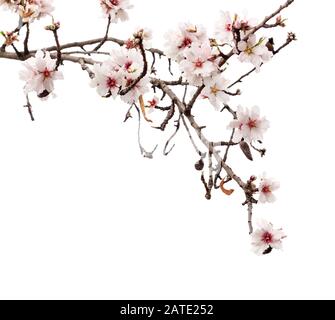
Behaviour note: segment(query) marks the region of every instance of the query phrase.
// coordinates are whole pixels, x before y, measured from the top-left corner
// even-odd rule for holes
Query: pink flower
[[[278,250],[282,249],[282,240],[286,238],[286,237],[282,229],[274,229],[272,224],[264,220],[259,222],[259,229],[252,234],[252,244],[253,250],[256,254],[261,255],[269,253],[274,249],[278,249]]]
[[[263,140],[263,134],[270,128],[269,121],[265,118],[260,116],[260,109],[256,106],[251,109],[252,110],[241,108],[243,107],[239,106],[237,112],[237,120],[232,121],[228,127],[230,129],[235,129],[234,142],[239,143],[243,139],[249,142],[257,141],[259,140]]]
[[[167,41],[165,45],[166,48],[165,52],[168,57],[178,62],[179,62],[184,58],[184,54],[185,50],[189,49],[194,43],[199,45],[204,42],[208,39],[206,31],[201,25],[194,25],[187,23],[185,23],[180,25],[178,29],[174,31],[171,31],[165,35]]]
[[[213,57],[211,47],[207,44],[203,44],[200,46],[194,43],[191,47],[184,52],[185,59],[180,62],[180,68],[188,82],[192,85],[199,86],[203,84],[204,79],[212,76],[217,70],[217,65],[213,61]]]
[[[109,60],[108,60],[103,63],[94,65],[93,70],[95,76],[91,84],[92,86],[97,88],[98,94],[103,97],[110,95],[115,99],[118,94],[119,90],[122,84],[122,80],[119,73],[115,71],[115,67],[113,63]]]
[[[25,89],[26,93],[34,91],[39,95],[47,93],[52,93],[54,90],[54,80],[64,79],[62,72],[55,70],[56,66],[56,60],[52,59],[49,52],[38,51],[35,56],[29,59],[23,63],[25,69],[20,72],[20,79],[26,82]]]
[[[272,203],[276,201],[276,196],[275,198],[274,192],[277,191],[280,187],[280,183],[272,179],[268,178],[266,178],[266,175],[263,175],[262,179],[261,177],[261,182],[259,187],[259,191],[260,195],[259,200],[260,203]]]
[[[157,96],[154,96],[151,101],[150,99],[148,102],[148,114],[151,114],[155,109],[158,105],[160,100]]]
[[[120,21],[125,21],[129,19],[129,17],[127,11],[128,10],[134,7],[131,5],[129,0],[100,0],[100,4],[102,8],[104,13],[106,16],[110,16],[113,23],[117,23],[120,19]]]
[[[204,80],[205,87],[203,91],[202,92],[202,96],[204,99],[208,99],[218,112],[223,105],[223,104],[228,102],[230,97],[229,96],[229,95],[225,93],[229,84],[229,82],[224,78],[222,74],[219,75],[212,78],[208,78]]]
[[[240,41],[237,46],[239,53],[240,51],[239,58],[240,62],[248,62],[252,63],[255,67],[257,72],[259,71],[262,64],[268,61],[272,58],[273,54],[268,49],[266,45],[267,41],[264,37],[257,41],[256,35],[252,34],[247,41]]]
[[[234,38],[233,32],[234,22],[229,12],[221,12],[221,16],[219,21],[217,22],[216,27],[215,35],[217,39],[223,43],[225,43],[229,44],[233,42]]]

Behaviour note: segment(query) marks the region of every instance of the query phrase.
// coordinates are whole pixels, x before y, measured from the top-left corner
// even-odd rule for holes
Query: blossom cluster
[[[19,13],[20,17],[22,18],[22,22],[26,23],[29,22],[33,22],[35,19],[39,19],[51,14],[55,10],[52,4],[53,0],[0,0],[0,5],[2,5],[6,8]]]
[[[143,70],[144,64],[143,59],[140,53],[137,49],[130,49],[122,48],[118,51],[112,52],[111,57],[101,64],[95,64],[94,69],[95,77],[92,81],[92,86],[97,88],[97,91],[100,96],[105,97],[111,96],[115,99],[120,91],[129,87],[138,79]],[[149,86],[150,80],[148,76],[146,76],[138,82],[129,92],[121,97],[122,100],[127,103],[132,104],[138,101],[139,97],[149,91]]]
[[[192,86],[200,92],[199,97],[207,100],[219,112],[228,103],[232,94],[229,90],[231,83],[226,77],[226,68],[230,68],[225,62],[230,53],[223,52],[227,47],[231,51],[231,55],[236,54],[239,61],[251,63],[258,72],[265,62],[270,60],[273,54],[269,45],[269,40],[264,37],[259,38],[251,31],[258,25],[250,19],[245,18],[241,19],[238,15],[232,15],[228,12],[221,12],[220,21],[216,24],[215,38],[209,37],[204,26],[187,23],[180,24],[176,30],[169,32],[166,36],[165,53],[168,58],[176,62],[181,72],[181,83],[188,86]],[[148,62],[143,52],[149,48],[152,35],[150,30],[141,27],[136,30],[131,38],[123,42],[123,46],[117,50],[111,51],[106,60],[93,65],[91,75],[91,85],[101,97],[116,99],[119,95],[123,102],[132,105],[138,102],[143,103],[145,94],[149,93],[151,88],[151,80],[150,73],[145,71],[148,67]],[[20,72],[20,77],[25,83],[24,89],[26,93],[35,92],[39,98],[47,98],[54,90],[54,80],[63,79],[63,73],[57,69],[61,66],[58,58],[46,51],[39,50],[36,55],[23,62],[24,70]],[[270,127],[269,121],[261,115],[260,109],[256,106],[250,109],[239,106],[235,114],[235,119],[229,124],[228,129],[233,131],[232,143],[239,144],[243,143],[254,147],[254,143],[262,142],[265,134]],[[53,11],[52,0],[28,0],[24,1],[8,0],[0,0],[0,5],[19,13],[23,22],[30,22],[49,14]],[[280,249],[285,236],[282,230],[275,230],[272,224],[262,221],[258,230],[252,234],[252,243],[255,252],[261,254],[268,253],[275,249]],[[128,19],[128,10],[133,7],[128,0],[99,0],[101,8],[109,20],[109,24]],[[255,192],[259,194],[259,199],[254,201],[261,203],[272,203],[276,200],[275,193],[280,187],[278,182],[263,175]],[[161,100],[154,94],[147,101],[148,114],[154,111],[158,106]],[[4,33],[7,45],[12,45],[17,39],[16,34]],[[152,67],[152,73],[157,72]]]

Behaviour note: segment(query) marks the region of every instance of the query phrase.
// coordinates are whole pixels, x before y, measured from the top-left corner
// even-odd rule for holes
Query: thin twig
[[[93,50],[94,51],[98,51],[106,42],[108,38],[109,33],[111,24],[111,15],[108,16],[108,21],[105,35],[103,39],[101,41]]]

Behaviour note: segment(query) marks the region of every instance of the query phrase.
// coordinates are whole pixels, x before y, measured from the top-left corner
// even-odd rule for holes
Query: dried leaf
[[[153,122],[149,119],[148,118],[146,114],[146,112],[144,100],[142,94],[139,98],[139,100],[141,111],[145,120],[150,123],[151,123]]]
[[[226,183],[225,180],[222,180],[220,184],[220,187],[223,193],[228,196],[231,196],[235,190],[231,189],[231,190],[226,189],[225,186]]]
[[[248,143],[244,141],[243,140],[240,144],[240,147],[242,151],[248,160],[253,161],[253,157],[252,154],[251,149]]]

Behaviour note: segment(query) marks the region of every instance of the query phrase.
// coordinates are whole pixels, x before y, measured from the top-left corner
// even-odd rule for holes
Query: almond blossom
[[[129,19],[129,14],[128,16],[127,10],[128,10],[134,7],[131,5],[129,0],[100,0],[100,4],[102,8],[104,13],[106,16],[110,16],[111,20],[111,22],[116,23],[120,20],[121,21],[125,21]]]
[[[20,17],[22,18],[22,22],[32,22],[36,19],[39,19],[51,14],[53,12],[54,8],[52,4],[54,0],[23,0],[19,1],[13,0],[0,0],[0,5],[4,5],[5,7],[19,13]]]
[[[225,91],[226,91],[229,84],[229,83],[224,77],[222,74],[219,75],[212,78],[208,78],[204,80],[205,87],[203,91],[202,92],[202,96],[204,99],[208,99],[217,111],[219,111],[221,106],[229,101],[230,97],[229,96]]]
[[[242,108],[240,105],[237,110],[237,120],[232,121],[228,127],[230,129],[235,129],[234,142],[239,143],[243,139],[249,142],[263,140],[264,133],[268,130],[270,126],[269,121],[265,118],[260,116],[260,111],[259,107],[255,106],[251,110]]]
[[[240,41],[237,46],[239,53],[240,51],[239,58],[240,62],[248,62],[252,63],[255,67],[258,73],[262,64],[268,61],[272,58],[273,54],[271,51],[269,51],[266,45],[267,41],[264,37],[258,40],[254,34],[249,37],[247,41]]]
[[[215,59],[212,54],[212,50],[209,44],[204,44],[200,45],[194,44],[184,52],[185,59],[180,62],[179,66],[184,75],[187,80],[191,85],[200,86],[203,84],[203,80],[211,76],[216,72],[218,68],[215,63]]]
[[[165,35],[166,40],[167,40],[165,45],[166,49],[165,52],[168,57],[178,62],[180,62],[184,58],[184,54],[185,50],[189,49],[195,43],[200,44],[204,42],[208,39],[206,31],[204,27],[200,25],[194,25],[187,23],[183,23],[185,24],[180,24],[179,28],[175,31],[171,31]]]
[[[265,220],[261,220],[258,224],[259,224],[259,229],[252,234],[252,244],[253,250],[256,254],[261,255],[269,253],[274,249],[282,249],[282,240],[286,238],[286,237],[282,229],[274,229],[273,225]]]
[[[4,9],[15,10],[17,9],[19,4],[22,1],[18,0],[0,0],[0,6],[3,6]]]
[[[138,50],[132,49],[121,48],[120,50],[116,50],[112,52],[112,60],[115,66],[115,70],[120,72],[126,82],[130,79],[135,79],[139,77],[143,69],[143,58]]]
[[[155,96],[150,100],[148,102],[147,109],[148,107],[147,113],[150,114],[153,112],[154,112],[155,108],[158,106],[160,99],[156,96]]]
[[[234,22],[232,18],[230,13],[226,11],[227,12],[221,12],[220,20],[216,23],[216,28],[215,33],[216,39],[217,39],[223,43],[225,43],[229,44],[234,40],[234,36],[233,32]]]
[[[267,178],[265,174],[261,179],[260,185],[258,189],[260,194],[259,201],[261,203],[272,203],[276,201],[276,196],[275,198],[274,192],[278,190],[280,187],[280,183],[271,178]]]
[[[20,78],[27,83],[24,88],[26,93],[34,91],[39,95],[47,96],[54,91],[54,80],[64,79],[62,72],[55,70],[56,66],[56,60],[52,59],[49,52],[38,51],[35,56],[29,59],[23,63],[25,70],[20,71]]]
[[[146,93],[149,92],[150,79],[147,75],[137,83],[133,89],[129,91],[126,95],[122,96],[121,95],[121,100],[129,104],[133,104],[137,102],[138,102],[139,98]],[[135,79],[129,78],[126,83],[126,87],[131,86],[134,80]]]
[[[110,96],[114,98],[118,95],[122,82],[120,74],[114,69],[114,64],[109,60],[101,64],[94,65],[93,70],[95,76],[91,84],[92,86],[97,88],[98,94],[103,97]]]

